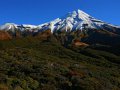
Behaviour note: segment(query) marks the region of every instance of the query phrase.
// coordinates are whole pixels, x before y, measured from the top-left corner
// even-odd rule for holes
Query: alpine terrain
[[[113,25],[97,19],[89,15],[81,10],[77,10],[66,14],[63,18],[58,18],[50,22],[38,25],[32,25],[24,24],[20,25],[12,23],[7,23],[0,26],[0,90],[120,90],[120,26]]]

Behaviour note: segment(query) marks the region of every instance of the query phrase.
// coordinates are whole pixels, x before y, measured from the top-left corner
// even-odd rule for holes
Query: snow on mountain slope
[[[78,30],[82,30],[86,24],[87,28],[100,29],[104,29],[104,27],[106,24],[108,28],[108,26],[116,27],[118,27],[110,24],[108,24],[100,20],[96,19],[93,17],[89,15],[81,10],[76,10],[78,11],[74,11],[70,13],[69,13],[63,17],[62,18],[58,18],[50,22],[36,26],[34,25],[27,25],[25,24],[21,25],[17,25],[12,23],[8,23],[4,25],[0,26],[0,30],[10,30],[14,31],[16,29],[23,30],[27,30],[25,29],[29,30],[38,31],[51,30],[51,32],[58,31],[56,30],[64,31],[62,30],[69,31]]]
[[[22,24],[24,25],[19,25],[12,23],[7,23],[5,24],[0,26],[0,30],[2,30],[9,31],[7,30],[13,31],[17,30],[17,29],[22,31],[25,30],[33,30],[38,28],[38,26],[34,25]]]
[[[81,30],[85,27],[82,26],[86,24],[88,28],[101,29],[105,27],[102,27],[106,24],[108,24],[100,20],[96,19],[95,18],[80,10],[76,10],[78,11],[73,11],[72,13],[68,13],[67,15],[64,16],[66,17],[58,18],[50,22],[39,26],[40,29],[45,29],[43,30],[47,29],[51,29],[52,32],[58,30],[62,30],[60,31],[64,30],[68,31],[68,30],[72,31],[73,30]],[[116,27],[116,26],[109,24],[110,25],[114,27]]]
[[[13,31],[17,28],[17,24],[11,23],[7,23],[5,24],[0,26],[0,30],[9,30]]]

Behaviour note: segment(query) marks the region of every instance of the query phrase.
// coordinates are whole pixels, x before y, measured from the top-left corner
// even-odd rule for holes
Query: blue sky
[[[120,0],[0,0],[0,24],[3,24],[7,22],[11,23],[24,24],[33,24],[37,25],[43,23],[48,22],[57,18],[60,17],[64,16],[66,13],[71,12],[75,10],[80,9],[94,17],[104,21],[110,23],[117,25],[120,25]]]

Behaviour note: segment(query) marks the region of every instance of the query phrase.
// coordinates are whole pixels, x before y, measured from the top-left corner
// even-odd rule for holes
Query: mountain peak
[[[71,17],[75,18],[76,17],[80,18],[87,17],[87,18],[92,17],[83,11],[79,9],[78,10],[71,12],[68,13],[66,17]]]
[[[90,17],[90,15],[89,15],[83,11],[78,9],[78,14],[79,16],[83,16]]]
[[[64,31],[62,30],[69,31],[78,30],[82,30],[85,24],[86,26],[87,24],[87,28],[94,29],[104,29],[104,28],[106,25],[108,29],[109,25],[110,27],[113,26],[111,27],[116,27],[116,26],[108,24],[100,20],[96,19],[83,11],[79,9],[78,10],[71,12],[70,12],[63,17],[62,18],[58,18],[50,22],[36,26],[34,25],[24,25],[26,24],[21,25],[17,25],[12,23],[8,23],[4,25],[0,26],[0,30],[10,30],[14,31],[15,28],[19,28],[21,30],[21,28],[25,28],[23,29],[22,30],[29,29],[35,31],[51,30],[51,32],[58,31],[56,30]]]

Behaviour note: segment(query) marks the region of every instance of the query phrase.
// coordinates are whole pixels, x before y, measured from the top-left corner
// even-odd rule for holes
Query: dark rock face
[[[96,30],[92,31],[92,30],[88,32],[88,37],[84,38],[83,37],[81,41],[91,44],[96,44],[99,43],[97,44],[102,44],[114,46],[119,46],[120,45],[119,41],[120,43],[120,35],[110,31],[104,30]]]

